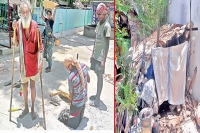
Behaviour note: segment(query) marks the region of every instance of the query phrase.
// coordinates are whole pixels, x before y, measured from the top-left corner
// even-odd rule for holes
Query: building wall
[[[88,24],[91,24],[92,15],[92,11],[90,10],[82,10],[68,9],[67,11],[67,15],[68,19],[66,21],[66,29],[70,29],[77,28],[81,26],[84,26],[84,20],[86,25]],[[84,18],[85,15],[85,20]],[[78,17],[75,17],[76,16]]]
[[[197,67],[197,74],[192,87],[193,93],[194,98],[199,102],[200,102],[200,90],[199,86],[200,76],[200,1],[198,0],[191,0],[192,1],[191,8],[191,18],[194,24],[194,27],[198,27],[199,30],[197,31],[192,31],[191,38],[192,36],[191,53],[190,64],[189,71],[189,75],[192,79],[192,75],[193,77],[195,67]],[[190,0],[173,0],[169,0],[170,2],[168,6],[168,21],[170,24],[174,23],[187,24],[190,20]]]
[[[53,33],[56,33],[64,31],[69,30],[80,27],[84,26],[84,21],[85,21],[85,25],[90,24],[91,24],[92,18],[92,10],[87,10],[69,9],[57,9],[56,14],[53,30]],[[40,7],[36,7],[37,17],[37,22],[40,24],[44,24],[44,23],[40,16],[41,16],[41,12],[42,8]],[[42,31],[44,27],[42,26],[40,26],[40,28]],[[45,13],[44,16],[46,15]],[[53,12],[52,13],[53,15]],[[85,19],[84,18],[85,16]]]

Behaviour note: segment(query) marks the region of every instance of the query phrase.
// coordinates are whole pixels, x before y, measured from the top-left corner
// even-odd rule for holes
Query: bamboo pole
[[[191,38],[192,25],[191,16],[191,0],[190,1],[190,23],[189,21],[190,27],[190,35],[189,33],[190,39],[189,37],[190,42],[189,53],[188,66],[187,72],[187,76],[189,76],[190,60],[191,52],[192,39]]]
[[[40,80],[41,86],[42,100],[42,106],[43,112],[44,124],[44,128],[46,131],[46,120],[45,116],[44,103],[44,96],[43,92],[42,79],[42,73],[40,71]]]
[[[156,47],[159,47],[159,43],[160,29],[160,14],[159,10],[160,12],[159,7],[157,11],[158,19],[158,23],[157,36],[157,42]]]
[[[43,112],[44,124],[44,128],[46,131],[46,120],[45,115],[44,102],[44,97],[43,90],[42,77],[42,72],[40,72],[40,83],[41,87],[42,99],[42,108]],[[38,45],[38,49],[40,49],[39,45],[40,43],[39,39],[40,37],[39,33],[39,29],[37,29]],[[39,50],[39,52],[40,52],[40,51]],[[40,54],[39,53],[39,55],[40,55]],[[42,56],[42,55],[41,54],[41,56]],[[41,59],[42,61],[42,58]]]
[[[15,47],[16,46],[12,45],[13,54],[12,59],[12,73],[11,86],[11,90],[10,103],[10,110],[12,109],[12,101],[13,91],[13,87],[14,73],[14,67],[15,53]],[[14,35],[13,39],[15,40],[15,37],[16,33],[15,35],[16,31],[15,29],[14,31]],[[10,122],[11,120],[11,111],[10,111],[9,118]]]

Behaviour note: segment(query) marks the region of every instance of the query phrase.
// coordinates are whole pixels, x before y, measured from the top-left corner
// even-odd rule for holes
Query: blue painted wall
[[[84,15],[85,17],[85,25],[90,24],[91,24],[92,20],[92,10],[87,10],[69,9],[57,9],[54,25],[53,29],[53,33],[56,33],[72,29],[84,26]],[[42,8],[40,7],[36,7],[37,17],[37,23],[42,24],[44,24],[43,20],[40,17]],[[43,26],[39,26],[41,31],[43,31],[44,27]],[[45,14],[44,15],[45,17]]]
[[[91,10],[80,10],[68,9],[67,11],[67,15],[68,19],[66,20],[67,24],[66,26],[68,26],[65,28],[70,29],[71,29],[79,27],[84,25],[84,24],[84,20],[86,25],[87,24],[91,24],[92,12]],[[85,16],[85,20],[84,19],[84,15]]]

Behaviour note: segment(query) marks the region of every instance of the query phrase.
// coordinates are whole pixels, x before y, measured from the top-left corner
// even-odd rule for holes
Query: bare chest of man
[[[27,29],[25,31],[25,35],[27,41],[29,39],[30,35],[29,29]]]

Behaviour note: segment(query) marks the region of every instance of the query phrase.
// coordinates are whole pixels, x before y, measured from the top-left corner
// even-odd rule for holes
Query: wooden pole
[[[190,39],[189,37],[190,45],[189,50],[188,54],[189,53],[188,59],[188,63],[187,74],[187,78],[189,75],[190,62],[191,50],[192,41],[191,36],[192,27],[191,14],[191,0],[190,1],[190,23],[189,21],[190,27],[190,34],[189,32]]]
[[[158,23],[157,36],[157,42],[156,47],[159,47],[159,42],[160,28],[160,16],[159,7],[157,11],[158,19]]]
[[[11,109],[12,107],[12,101],[13,91],[13,87],[14,73],[14,67],[15,53],[15,45],[12,45],[13,54],[12,61],[12,73],[11,86],[11,91],[10,102],[10,111]],[[13,41],[15,41],[16,35],[16,29],[14,29],[13,37]],[[11,121],[11,111],[10,112],[9,116],[9,120]],[[12,42],[11,44],[13,44]]]
[[[9,37],[10,49],[11,47],[11,33],[10,22],[11,10],[9,4],[9,0],[8,1],[8,17],[7,15],[8,19],[8,25]]]
[[[42,78],[42,73],[40,71],[40,80],[41,86],[42,100],[42,106],[43,112],[44,124],[44,128],[46,131],[46,120],[45,116],[44,103],[44,96],[43,91]]]
[[[40,72],[40,83],[41,87],[42,99],[42,108],[43,112],[44,124],[44,128],[46,131],[46,120],[45,115],[44,102],[44,96],[43,91],[42,78],[42,72]],[[40,36],[39,33],[39,29],[37,29],[37,33],[38,41],[38,49],[40,49],[40,44],[39,46],[40,42],[39,40]],[[39,50],[39,52],[40,52],[40,51]],[[40,55],[40,54],[39,53],[39,55]],[[42,55],[41,54],[41,56],[42,56]],[[42,61],[42,58],[41,59]]]

